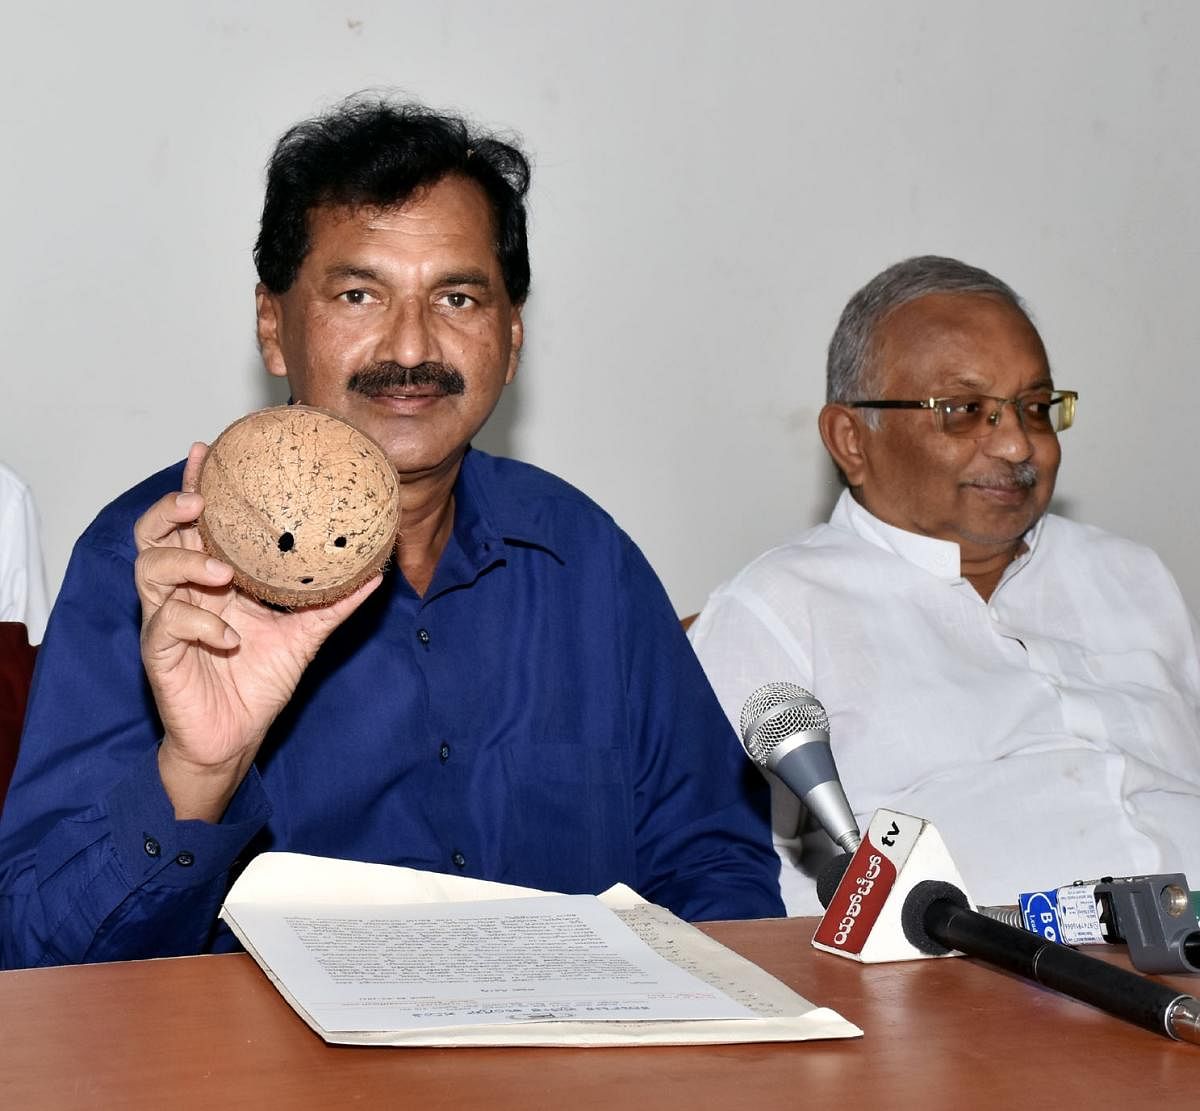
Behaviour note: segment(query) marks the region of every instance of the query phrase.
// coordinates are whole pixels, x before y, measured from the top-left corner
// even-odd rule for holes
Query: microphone
[[[1059,888],[1020,893],[1017,907],[978,907],[981,913],[1051,940],[1070,945],[1105,943],[1126,945],[1129,959],[1138,971],[1155,973],[1200,972],[1200,930],[1186,875],[1181,872],[1121,877],[1108,876],[1088,881],[1077,881]]]
[[[1178,990],[971,910],[963,893],[951,884],[927,879],[917,884],[903,902],[902,925],[906,938],[919,950],[938,956],[955,949],[1094,1006],[1110,1014],[1179,1041],[1200,1045],[1200,1000]]]
[[[819,701],[808,691],[791,682],[767,683],[752,693],[743,706],[740,719],[741,742],[748,756],[759,768],[772,772],[794,793],[830,836],[848,854],[858,849],[861,840],[857,824],[839,779],[830,744],[827,713]]]
[[[1174,989],[975,911],[938,832],[929,821],[882,808],[875,813],[860,847],[851,859],[812,940],[813,947],[865,963],[948,957],[962,952],[1179,1041],[1200,1044],[1200,1000]]]

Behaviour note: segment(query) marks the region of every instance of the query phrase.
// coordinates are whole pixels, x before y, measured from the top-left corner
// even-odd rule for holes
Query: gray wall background
[[[771,543],[822,518],[838,491],[813,423],[823,395],[823,351],[845,298],[880,268],[910,253],[949,253],[996,271],[1030,300],[1061,385],[1081,390],[1079,424],[1066,435],[1057,508],[1155,545],[1196,609],[1200,599],[1193,451],[1198,403],[1200,254],[1197,217],[1200,6],[1187,2],[914,0],[910,3],[580,3],[538,0],[430,5],[395,0],[113,3],[6,6],[0,44],[3,264],[0,268],[0,455],[32,485],[41,507],[51,588],[57,588],[74,539],[104,502],[250,409],[282,399],[260,368],[254,343],[251,256],[266,156],[282,129],[355,89],[388,86],[519,133],[537,161],[531,206],[534,277],[523,368],[480,444],[551,468],[600,500],[642,545],[682,613],[699,608],[710,589]]]

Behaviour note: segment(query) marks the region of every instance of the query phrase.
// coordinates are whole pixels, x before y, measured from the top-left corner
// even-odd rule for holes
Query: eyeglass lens
[[[938,404],[936,411],[942,431],[955,436],[985,436],[1002,420],[1004,406],[1012,405],[1023,428],[1030,433],[1050,433],[1064,430],[1070,425],[1071,419],[1066,394],[1031,394],[1017,399],[1004,399],[978,395],[970,395],[944,399]]]

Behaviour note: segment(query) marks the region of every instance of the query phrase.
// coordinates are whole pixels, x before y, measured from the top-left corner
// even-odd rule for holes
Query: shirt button
[[[451,857],[452,862],[457,868],[462,869],[466,867],[466,858],[461,852],[456,850]]]
[[[444,742],[440,745],[438,754],[440,762],[444,764],[447,762],[450,756],[450,746]]]
[[[429,632],[424,628],[417,629],[417,638],[421,644],[427,646],[430,644],[431,638]]]
[[[195,858],[193,853],[185,850],[178,853],[175,859],[176,863],[182,867],[189,867],[194,864]]]
[[[161,852],[161,847],[158,841],[151,837],[145,836],[143,847],[146,854],[151,857],[158,857]]]

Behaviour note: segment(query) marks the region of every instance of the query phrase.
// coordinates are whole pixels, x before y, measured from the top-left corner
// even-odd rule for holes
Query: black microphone
[[[773,773],[796,795],[834,841],[848,853],[854,853],[861,841],[859,830],[838,775],[830,744],[827,713],[820,702],[808,691],[792,683],[778,682],[761,686],[745,701],[740,719],[742,745],[750,758],[757,766]]]
[[[1036,982],[1150,1030],[1183,1042],[1200,1045],[1200,1000],[1178,990],[971,910],[965,895],[952,884],[927,879],[914,886],[903,903],[901,923],[906,939],[921,952],[940,956],[954,949]]]
[[[828,908],[812,940],[813,947],[864,963],[945,957],[960,952],[1019,975],[1136,1024],[1186,1043],[1200,1044],[1200,999],[973,910],[939,835],[929,821],[882,808],[874,814],[864,840],[847,867],[832,868],[819,894]]]

